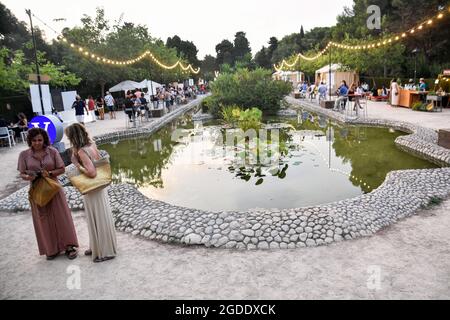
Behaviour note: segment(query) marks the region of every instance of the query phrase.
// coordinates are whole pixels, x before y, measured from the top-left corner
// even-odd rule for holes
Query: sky
[[[106,18],[112,22],[117,21],[123,12],[125,21],[148,26],[151,36],[162,39],[165,43],[166,39],[177,34],[183,40],[193,41],[199,50],[198,57],[202,60],[206,54],[216,55],[215,46],[226,38],[233,43],[235,32],[245,31],[250,44],[253,55],[268,43],[270,37],[274,36],[280,39],[284,36],[299,31],[302,24],[305,31],[315,27],[331,26],[335,24],[337,15],[343,12],[344,6],[351,7],[353,0],[224,0],[197,1],[175,0],[166,1],[136,0],[128,2],[113,0],[78,0],[74,1],[24,0],[0,0],[20,20],[28,23],[29,19],[24,10],[29,9],[38,17],[58,32],[65,27],[72,27],[81,24],[80,19],[84,14],[95,17],[95,9],[102,6],[105,10]],[[44,30],[49,38],[53,38],[57,35],[47,28],[40,22],[36,20],[32,22]],[[67,21],[53,21],[61,18]]]

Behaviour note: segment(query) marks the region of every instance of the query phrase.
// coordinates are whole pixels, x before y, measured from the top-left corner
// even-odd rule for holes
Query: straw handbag
[[[45,207],[54,197],[61,189],[61,187],[59,183],[50,178],[41,176],[34,181],[31,186],[29,192],[29,198],[30,202],[34,203],[40,207]]]
[[[79,190],[81,194],[85,195],[93,191],[96,191],[104,188],[110,185],[112,181],[112,175],[109,157],[103,157],[102,159],[94,161],[93,162],[97,172],[96,178],[91,178],[82,173],[75,165],[67,170],[67,175],[73,186]]]

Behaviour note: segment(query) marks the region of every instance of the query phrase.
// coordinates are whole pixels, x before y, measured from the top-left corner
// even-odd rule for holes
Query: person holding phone
[[[46,206],[41,207],[31,201],[30,203],[34,227],[35,231],[40,255],[46,255],[48,260],[54,260],[63,250],[69,259],[75,259],[77,256],[78,241],[72,217],[63,188],[58,192]],[[58,182],[57,177],[65,172],[65,168],[64,163],[59,153],[55,148],[51,147],[48,135],[46,131],[40,128],[33,128],[28,131],[27,143],[30,149],[21,152],[18,161],[18,170],[22,179],[31,183],[36,179],[42,176],[48,177]]]

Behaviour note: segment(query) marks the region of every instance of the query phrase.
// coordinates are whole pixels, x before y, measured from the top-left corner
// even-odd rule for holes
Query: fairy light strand
[[[307,57],[300,53],[297,54],[293,63],[288,63],[284,58],[279,65],[274,64],[273,67],[278,72],[284,71],[285,67],[290,68],[294,67],[298,62],[301,59],[308,61],[312,61],[316,60],[322,56],[332,47],[347,50],[361,51],[362,50],[371,50],[386,46],[390,46],[420,32],[426,28],[424,27],[433,27],[438,22],[443,20],[443,18],[450,15],[450,7],[446,10],[442,10],[433,17],[425,19],[420,23],[406,31],[395,34],[390,37],[376,41],[354,45],[349,45],[330,41],[327,45],[326,48],[316,55],[312,57]]]
[[[148,50],[143,53],[137,57],[126,60],[121,61],[112,59],[98,55],[94,53],[89,50],[70,42],[58,32],[34,14],[31,15],[38,20],[57,35],[57,39],[68,45],[72,49],[86,58],[90,58],[96,62],[119,66],[125,66],[134,64],[138,62],[147,57],[150,57],[150,59],[162,68],[168,70],[172,70],[179,66],[183,71],[189,71],[194,74],[198,74],[200,72],[200,68],[195,69],[191,64],[185,65],[179,59],[175,64],[171,65],[167,65],[158,60],[153,54],[153,53]]]

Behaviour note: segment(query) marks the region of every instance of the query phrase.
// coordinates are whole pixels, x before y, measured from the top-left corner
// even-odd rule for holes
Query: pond
[[[168,125],[150,137],[111,143],[100,147],[110,153],[114,183],[134,183],[142,193],[151,198],[179,206],[213,211],[234,210],[241,211],[256,208],[296,208],[329,203],[355,197],[378,188],[384,181],[388,173],[394,170],[436,168],[437,166],[401,151],[394,144],[395,139],[405,133],[385,128],[345,126],[308,112],[300,112],[297,118],[265,118],[266,139],[263,129],[257,138],[242,138],[236,130],[226,130],[217,122],[196,122],[188,115]]]

